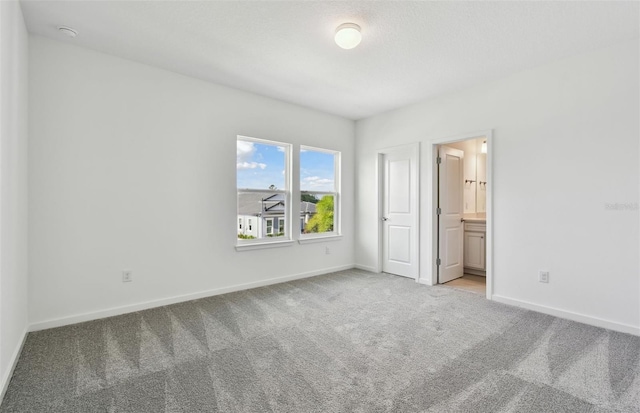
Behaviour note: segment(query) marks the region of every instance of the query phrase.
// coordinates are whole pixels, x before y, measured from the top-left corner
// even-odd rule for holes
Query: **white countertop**
[[[486,223],[486,213],[470,213],[466,214],[463,214],[463,218],[465,222]]]

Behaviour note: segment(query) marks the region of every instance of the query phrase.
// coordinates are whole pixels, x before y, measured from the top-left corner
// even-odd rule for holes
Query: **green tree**
[[[301,201],[304,201],[316,204],[317,202],[318,204],[318,200],[314,195],[307,193],[302,193],[301,196]]]
[[[329,232],[333,231],[334,221],[334,198],[330,195],[325,195],[316,205],[316,212],[307,223],[305,227],[305,232],[310,233]]]

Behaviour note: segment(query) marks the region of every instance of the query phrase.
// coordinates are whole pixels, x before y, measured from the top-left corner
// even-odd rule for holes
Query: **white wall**
[[[377,259],[375,203],[375,153],[377,149],[412,142],[422,141],[421,193],[421,216],[432,213],[427,185],[431,178],[430,160],[425,158],[429,141],[468,132],[493,129],[493,181],[494,233],[494,298],[639,334],[640,321],[639,248],[639,113],[639,42],[635,41],[569,58],[496,81],[361,121],[356,123],[356,229],[356,262],[363,267],[374,267]],[[431,229],[421,220],[421,277],[431,279]],[[540,269],[550,270],[550,284],[541,284],[536,280]],[[608,210],[606,204],[630,204],[627,210]]]
[[[14,1],[0,1],[0,201],[0,389],[4,389],[26,332],[28,322],[27,317],[27,141],[28,131],[27,116],[28,112],[27,97],[28,73],[28,37],[19,3]]]
[[[293,105],[220,86],[40,37],[30,37],[30,160],[29,164],[30,228],[30,321],[36,329],[139,308],[147,302],[185,295],[192,297],[213,290],[282,277],[324,272],[354,265],[353,195],[354,122]],[[235,251],[237,232],[235,163],[237,134],[343,151],[343,240],[331,242],[243,252]],[[121,270],[132,269],[134,281],[125,285],[121,281]],[[332,245],[332,255],[325,255],[325,245]]]
[[[485,208],[478,205],[476,192],[479,187],[478,181],[480,180],[477,175],[479,165],[477,164],[485,159],[479,160],[478,155],[482,156],[479,145],[486,139],[481,138],[479,139],[470,139],[462,141],[450,143],[444,146],[447,146],[464,151],[463,166],[463,180],[470,180],[475,182],[471,183],[463,182],[463,209],[465,214],[470,213],[484,212]]]

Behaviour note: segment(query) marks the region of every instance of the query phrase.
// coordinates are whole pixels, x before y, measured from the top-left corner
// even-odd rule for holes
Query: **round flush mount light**
[[[65,26],[58,26],[57,28],[59,32],[69,37],[74,38],[78,35],[78,31],[72,28]]]
[[[360,30],[360,26],[354,23],[344,23],[339,26],[336,30],[335,37],[335,41],[337,45],[344,49],[351,49],[357,46],[361,42],[362,36]]]

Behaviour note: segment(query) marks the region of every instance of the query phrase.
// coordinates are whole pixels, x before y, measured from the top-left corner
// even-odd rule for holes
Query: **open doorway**
[[[485,294],[487,298],[491,298],[492,287],[491,256],[491,203],[490,132],[481,132],[433,142],[433,164],[434,168],[433,197],[433,232],[434,261],[433,265],[435,278],[434,283],[478,293]]]

